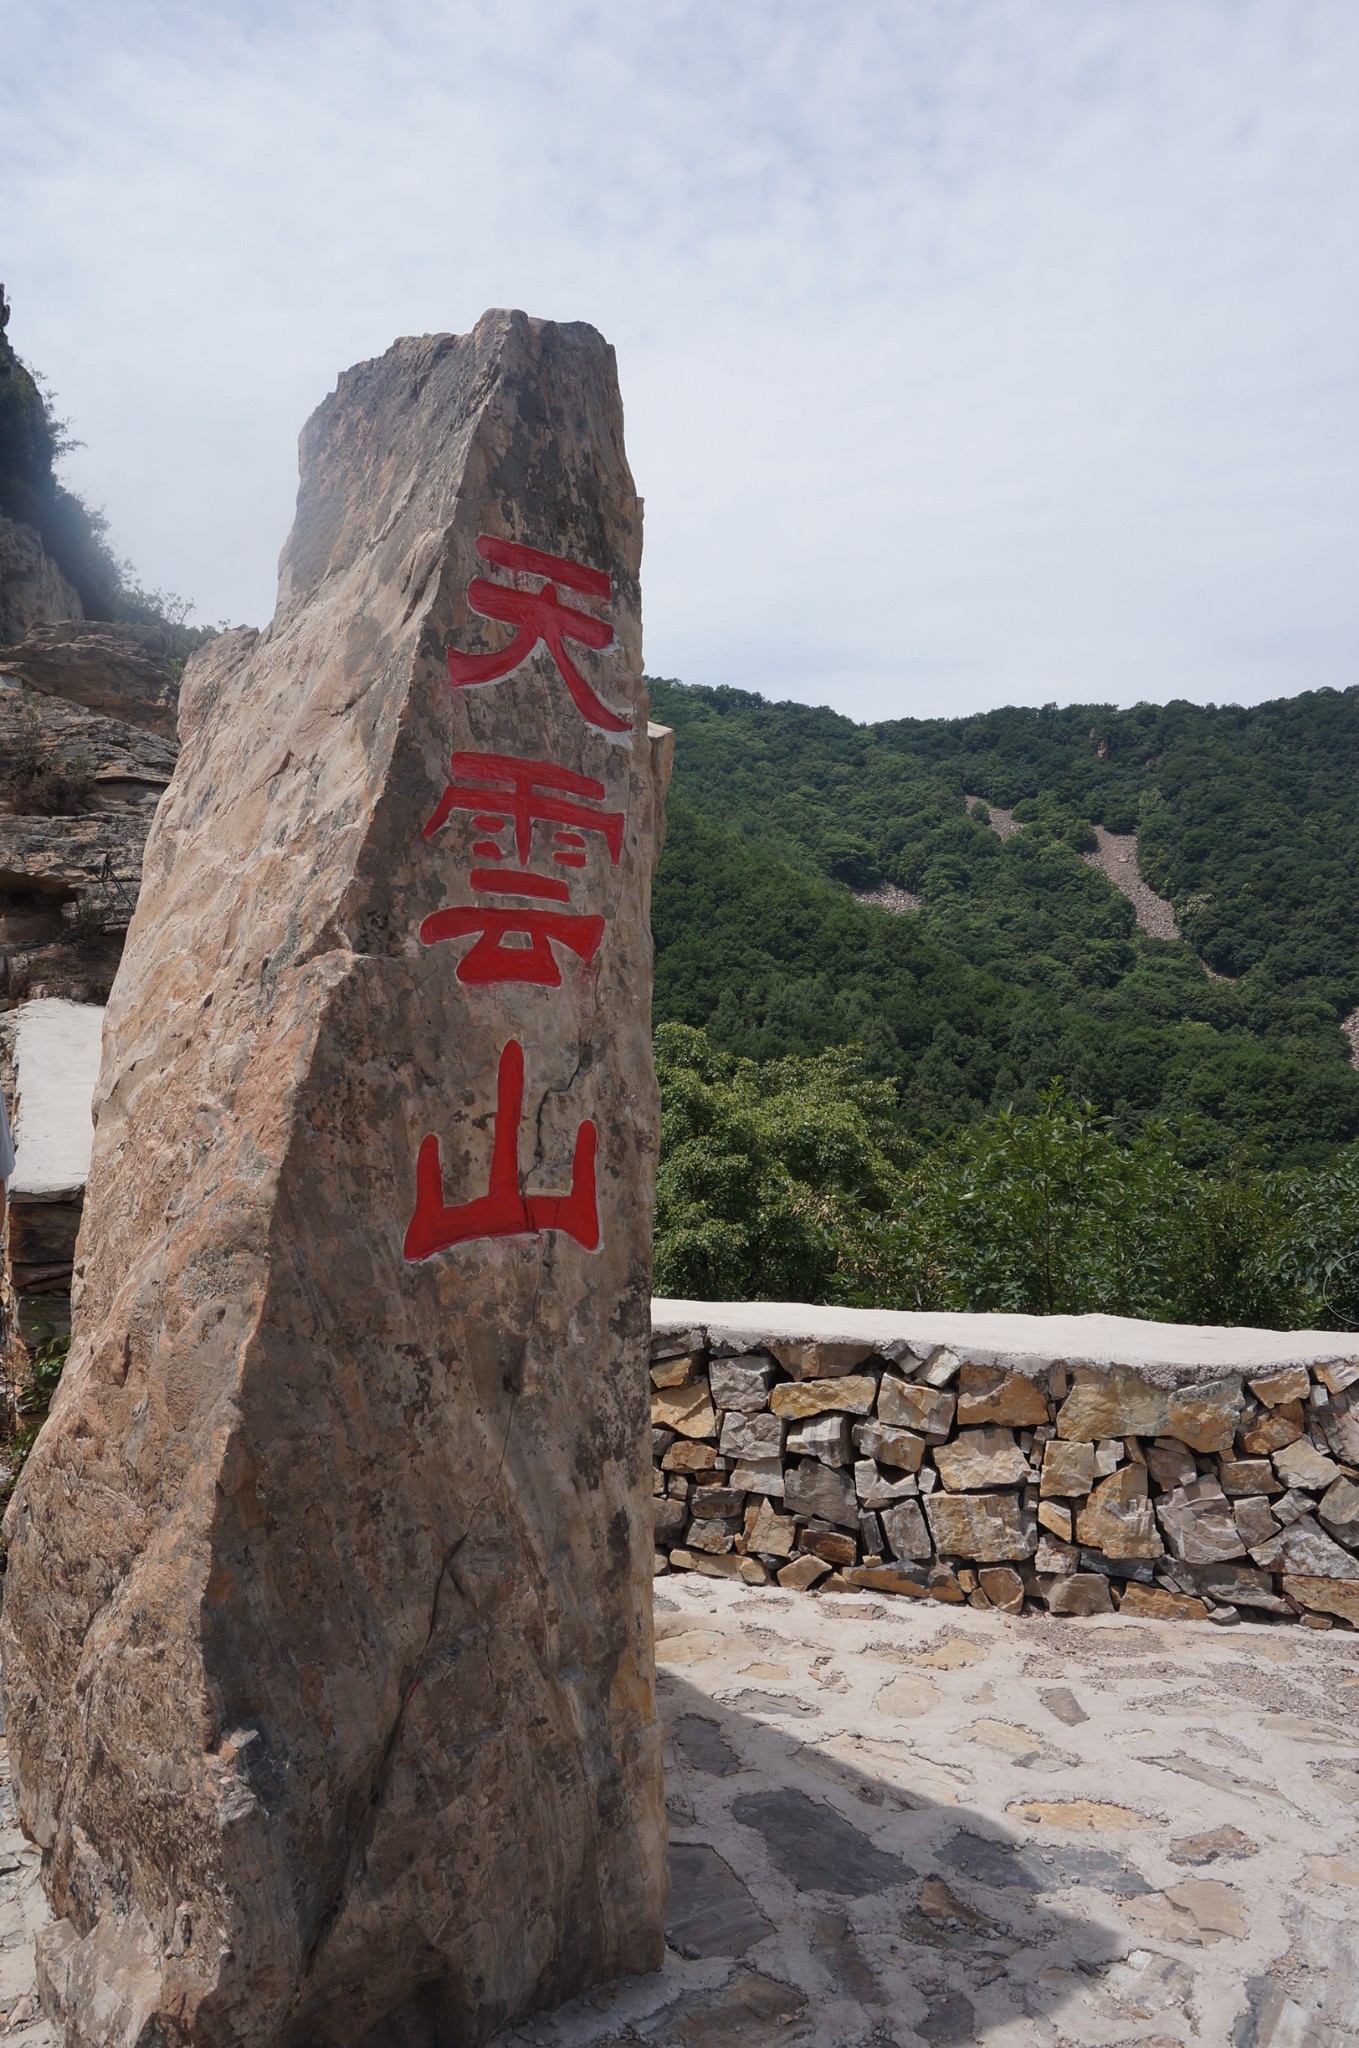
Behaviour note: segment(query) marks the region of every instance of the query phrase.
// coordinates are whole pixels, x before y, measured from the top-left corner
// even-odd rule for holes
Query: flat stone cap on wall
[[[1249,1373],[1292,1365],[1312,1365],[1359,1356],[1359,1333],[1317,1331],[1283,1332],[1242,1327],[1190,1326],[1103,1315],[1041,1317],[1020,1314],[880,1311],[794,1303],[733,1303],[653,1299],[652,1336],[666,1336],[701,1327],[713,1348],[766,1348],[770,1343],[859,1342],[881,1353],[888,1347],[947,1347],[974,1362],[1037,1376],[1057,1360],[1070,1366],[1129,1367],[1157,1385],[1174,1386],[1231,1373]]]

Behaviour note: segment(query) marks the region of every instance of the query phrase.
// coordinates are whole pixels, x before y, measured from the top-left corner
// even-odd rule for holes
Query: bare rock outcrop
[[[594,330],[491,313],[471,335],[410,339],[348,373],[303,432],[301,495],[270,632],[223,634],[189,665],[181,705],[182,754],[148,842],[141,896],[108,1014],[70,1365],[11,1507],[3,1639],[7,1722],[23,1824],[39,1843],[56,1922],[42,1944],[44,1998],[77,2048],[471,2048],[528,2011],[661,1960],[664,1828],[653,1689],[646,1351],[658,1108],[650,1052],[649,884],[660,832],[666,742],[647,728],[640,632],[641,510],[626,463],[613,353]]]
[[[20,643],[0,650],[0,676],[167,737],[175,734],[178,685],[167,658],[170,643],[167,628],[83,620],[77,615],[58,623],[35,625]]]
[[[38,533],[26,524],[0,515],[0,645],[21,640],[34,628],[51,622],[81,620],[84,610],[77,590],[46,552]]]

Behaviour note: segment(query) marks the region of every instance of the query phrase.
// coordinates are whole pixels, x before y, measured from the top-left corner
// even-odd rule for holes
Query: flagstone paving
[[[659,1698],[666,1726],[672,1869],[669,1954],[661,1972],[612,1986],[501,2035],[497,2048],[953,2048],[1126,2048],[1359,2048],[1359,1639],[1349,1632],[1097,1618],[1065,1622],[846,1595],[818,1597],[675,1574],[657,1583]],[[31,1935],[42,1914],[35,1855],[16,1833],[6,1785],[0,1808],[0,2025],[36,2048],[55,2043],[32,1998]]]

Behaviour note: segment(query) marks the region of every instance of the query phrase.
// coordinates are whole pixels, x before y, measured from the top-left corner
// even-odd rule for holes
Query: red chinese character
[[[455,753],[451,763],[452,776],[423,832],[427,839],[439,830],[456,808],[473,813],[477,831],[497,834],[512,823],[518,865],[505,869],[485,865],[471,870],[472,891],[524,897],[558,905],[571,900],[567,881],[530,871],[534,823],[555,825],[553,864],[572,870],[585,866],[584,832],[604,837],[613,866],[620,860],[625,814],[588,808],[606,795],[603,783],[551,763],[495,754]],[[478,933],[478,940],[460,962],[456,974],[468,986],[521,983],[560,988],[561,972],[552,944],[560,944],[588,963],[598,951],[604,928],[603,916],[517,906],[498,908],[469,906],[444,908],[424,919],[419,932],[425,945]],[[473,852],[486,862],[503,862],[505,853],[493,837],[475,840]],[[517,934],[527,945],[508,942]]]
[[[510,571],[545,579],[539,591],[527,592],[477,577],[469,585],[468,602],[478,616],[514,625],[518,631],[505,649],[475,656],[446,648],[450,684],[459,688],[497,682],[519,667],[541,643],[547,647],[581,714],[596,727],[616,732],[629,730],[630,721],[613,713],[602,703],[566,652],[567,639],[600,651],[614,643],[613,627],[591,614],[561,601],[557,585],[597,598],[609,599],[612,583],[605,573],[527,546],[480,535],[476,547],[482,559]]]
[[[570,1192],[564,1195],[526,1194],[519,1185],[518,1144],[524,1089],[524,1055],[519,1041],[510,1040],[501,1055],[497,1078],[497,1101],[488,1192],[457,1205],[444,1204],[440,1140],[433,1133],[423,1139],[418,1153],[416,1205],[405,1236],[404,1257],[410,1263],[422,1261],[456,1244],[478,1239],[534,1235],[561,1230],[587,1251],[597,1250],[600,1240],[596,1190],[597,1131],[593,1120],[582,1120],[576,1134]]]

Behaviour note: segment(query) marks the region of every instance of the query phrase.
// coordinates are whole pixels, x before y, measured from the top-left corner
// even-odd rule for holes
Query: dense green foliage
[[[1185,1165],[1225,1168],[1240,1155],[1270,1166],[1321,1164],[1359,1133],[1359,1085],[1338,1021],[1359,999],[1359,691],[1324,692],[1247,712],[1188,706],[1012,710],[970,718],[861,727],[828,711],[768,703],[747,693],[652,682],[653,713],[677,729],[677,763],[667,846],[655,890],[658,1019],[703,1027],[714,1047],[765,1060],[858,1044],[870,1073],[898,1083],[900,1125],[908,1132],[943,1131],[1008,1107],[1032,1111],[1053,1079],[1112,1118],[1115,1135],[1130,1139],[1151,1119],[1169,1124]],[[1079,855],[1094,843],[1094,825],[1137,832],[1147,878],[1170,896],[1190,943],[1145,937],[1124,897]],[[922,896],[920,913],[904,917],[857,904],[850,892],[885,880]],[[1026,829],[1003,840],[966,807],[965,795],[1016,810]]]
[[[701,1030],[664,1024],[655,1035],[663,1098],[663,1161],[658,1183],[655,1280],[659,1293],[688,1298],[815,1299],[885,1307],[1065,1313],[1112,1312],[1161,1320],[1359,1328],[1359,1144],[1345,1149],[1325,1172],[1196,1171],[1179,1156],[1172,1133],[1150,1125],[1126,1144],[1092,1108],[1050,1088],[1030,1115],[1004,1110],[931,1145],[904,1146],[891,1089],[844,1051],[760,1064],[715,1051]]]

